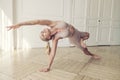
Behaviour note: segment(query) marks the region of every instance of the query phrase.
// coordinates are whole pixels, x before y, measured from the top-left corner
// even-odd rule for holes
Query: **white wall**
[[[5,50],[9,50],[13,49],[13,35],[12,31],[10,31],[8,32],[6,28],[6,26],[11,25],[13,20],[13,15],[12,10],[13,12],[12,3],[13,3],[12,0],[0,0],[0,49]]]
[[[71,18],[70,19],[71,15],[70,17],[71,13],[70,15],[71,7],[71,0],[51,0],[53,1],[47,0],[16,0],[16,4],[15,8],[16,7],[15,11],[16,15],[16,23],[29,20],[39,19],[43,19],[58,20],[63,20],[69,22],[70,22]],[[42,47],[46,45],[46,43],[40,40],[39,35],[40,31],[45,27],[38,25],[34,26],[25,26],[17,30],[17,48],[25,47],[29,47],[30,49],[30,47],[34,48],[38,47]],[[68,40],[66,39],[62,40],[60,40],[58,45],[61,46],[68,46],[69,44]]]
[[[119,38],[120,30],[120,9],[119,11],[120,5],[119,6],[120,0],[13,0],[14,6],[13,4],[14,19],[14,23],[18,23],[24,21],[36,19],[44,19],[59,20],[63,20],[74,25],[75,27],[81,31],[88,31],[90,34],[90,38],[87,42],[88,45],[120,45],[120,36]],[[23,27],[18,29],[15,33],[15,44],[17,48],[29,48],[44,47],[46,43],[40,40],[39,37],[39,35],[40,31],[45,27],[39,26],[41,25],[37,25],[35,26],[23,26]],[[63,39],[65,40],[60,40],[59,45],[60,46],[70,46],[70,45],[67,39]]]

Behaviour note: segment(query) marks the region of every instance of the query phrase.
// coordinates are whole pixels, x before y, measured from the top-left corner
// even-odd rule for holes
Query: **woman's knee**
[[[84,35],[83,39],[86,40],[89,38],[90,34],[87,32],[85,32],[85,37]]]

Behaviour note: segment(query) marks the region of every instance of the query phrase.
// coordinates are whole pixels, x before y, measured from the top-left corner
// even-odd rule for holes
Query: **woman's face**
[[[42,31],[41,30],[41,35],[43,38],[50,39],[51,37],[51,33],[50,29],[46,28]]]

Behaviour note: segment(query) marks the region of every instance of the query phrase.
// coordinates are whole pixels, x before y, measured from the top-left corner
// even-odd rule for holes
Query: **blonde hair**
[[[48,41],[51,40],[44,37],[40,34],[40,36],[41,40],[46,41]]]
[[[51,39],[48,39],[40,35],[41,40],[42,40],[47,42],[47,45],[45,49],[46,49],[45,53],[47,53],[49,55],[51,51],[51,49],[49,41]]]
[[[49,39],[45,37],[40,33],[40,36],[41,40],[46,41],[47,41],[51,40],[53,36],[49,36],[51,37]]]
[[[48,39],[40,34],[41,41],[42,40],[47,42],[47,44],[45,54],[46,52],[49,56],[50,55],[51,49],[49,41],[50,40],[52,39],[53,36],[52,35],[50,39]]]
[[[51,49],[49,41],[48,40],[46,48],[46,52],[49,56],[50,55]]]

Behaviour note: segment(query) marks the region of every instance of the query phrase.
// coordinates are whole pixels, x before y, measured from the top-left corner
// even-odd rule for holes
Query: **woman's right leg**
[[[82,38],[80,43],[81,47],[81,48],[84,53],[85,54],[91,56],[95,59],[100,59],[100,56],[97,55],[90,52],[87,47],[85,43],[84,43]]]

